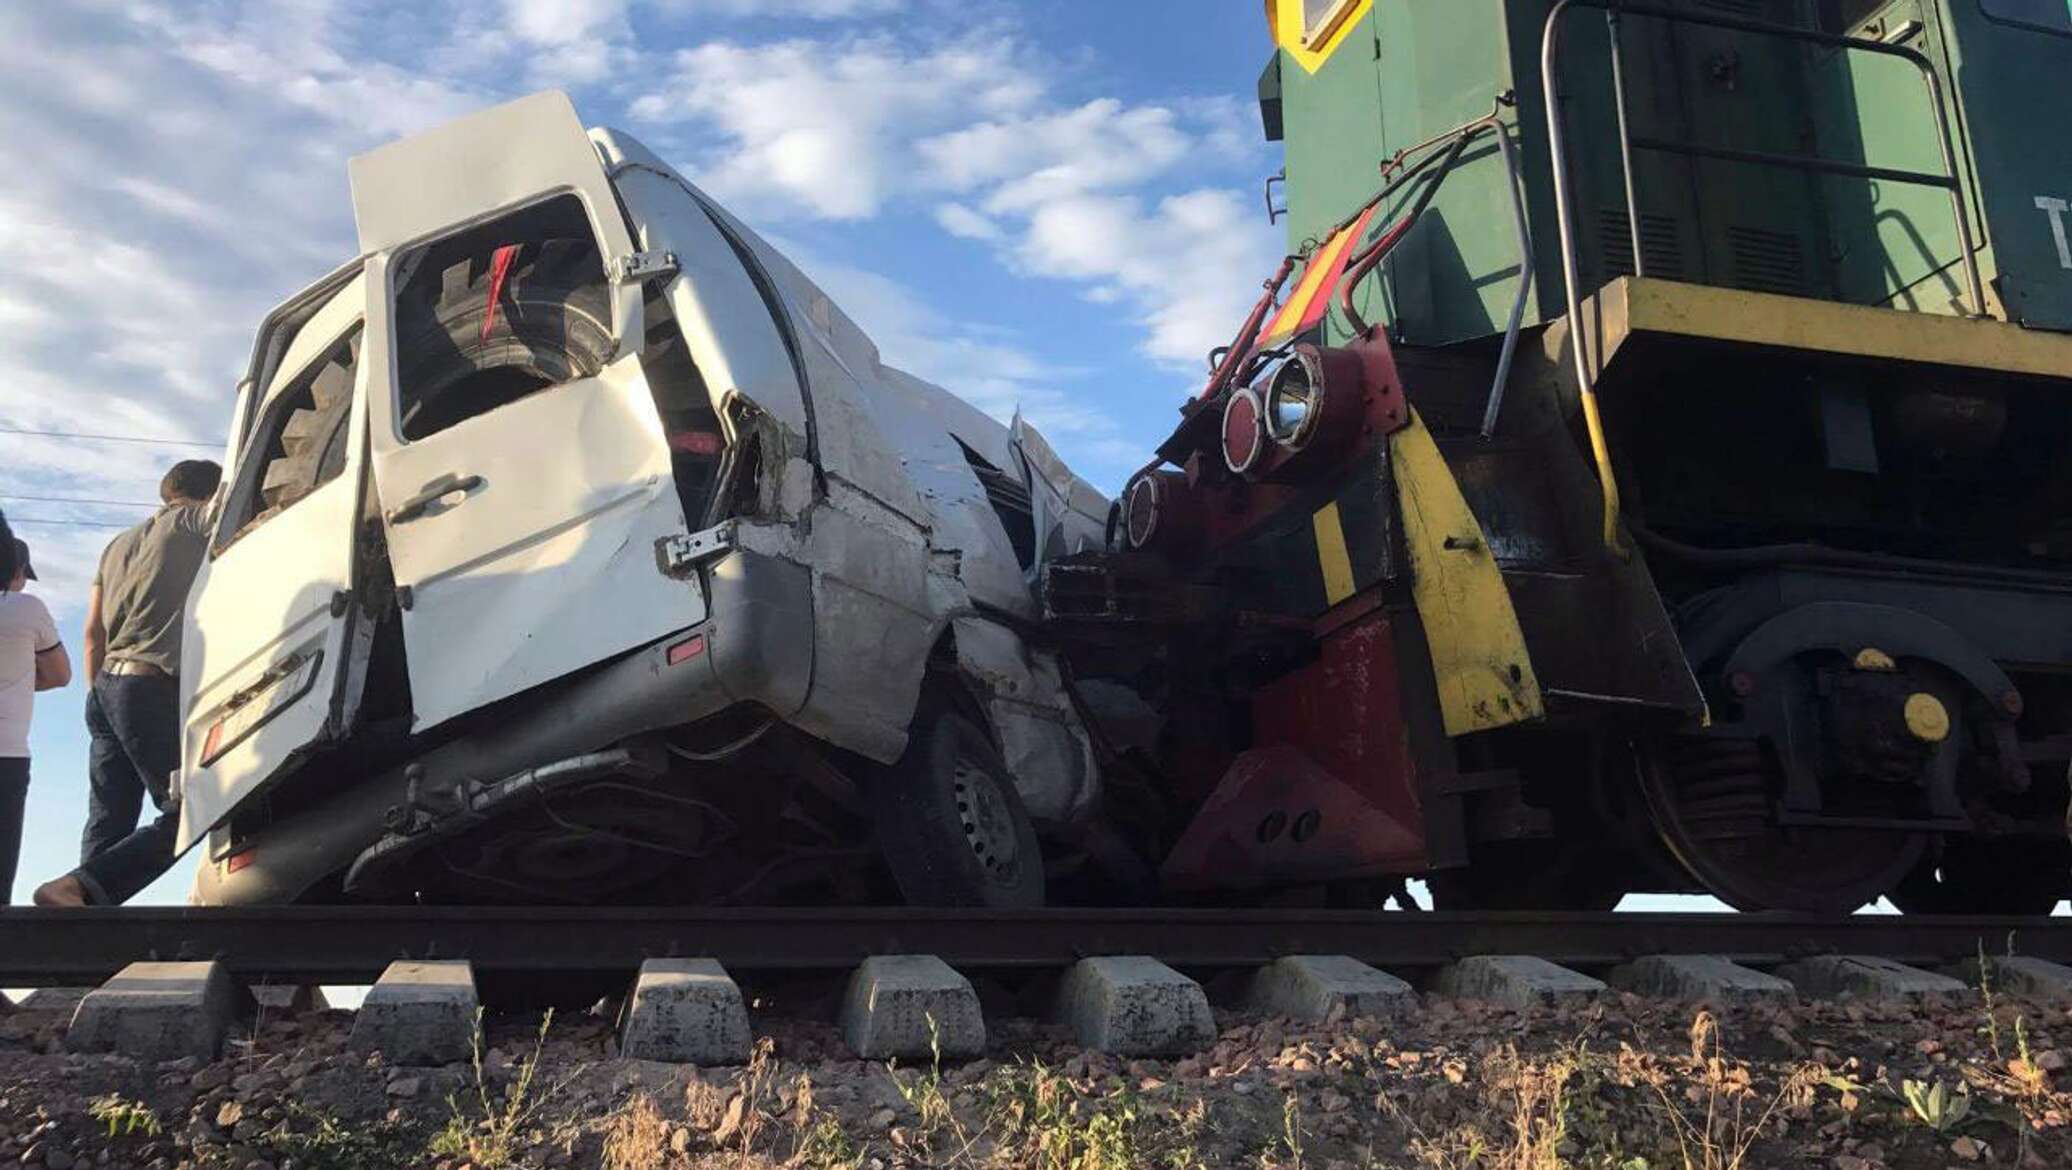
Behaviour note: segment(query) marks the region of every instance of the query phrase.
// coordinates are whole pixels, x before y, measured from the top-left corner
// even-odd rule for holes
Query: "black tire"
[[[522,245],[508,267],[491,316],[494,253],[451,263],[438,274],[436,286],[426,273],[415,278],[399,302],[398,353],[404,436],[415,440],[544,388],[599,373],[612,356],[610,296],[594,246],[587,240],[553,239]]]
[[[990,739],[970,718],[943,704],[924,701],[904,755],[891,767],[874,771],[871,795],[878,841],[901,894],[912,905],[1033,909],[1045,901],[1044,865],[1037,834],[1004,763]]]
[[[261,487],[262,506],[269,513],[284,509],[340,473],[345,463],[348,418],[360,340],[356,334],[347,344],[333,351],[323,366],[283,406],[290,411],[279,432],[280,453],[267,465]]]

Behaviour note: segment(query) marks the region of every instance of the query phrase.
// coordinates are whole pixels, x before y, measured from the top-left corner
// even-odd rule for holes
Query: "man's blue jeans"
[[[135,824],[143,793],[148,793],[159,812],[154,820],[99,848],[75,871],[94,904],[111,905],[126,902],[171,867],[178,817],[169,792],[170,778],[179,765],[178,688],[174,678],[151,675],[102,675],[92,682],[85,715],[91,738],[88,763],[91,782],[90,816],[85,849],[94,850],[96,825],[126,829]],[[125,793],[128,813],[123,817]]]

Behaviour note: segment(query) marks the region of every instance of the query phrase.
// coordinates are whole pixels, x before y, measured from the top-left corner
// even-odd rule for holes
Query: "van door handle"
[[[481,487],[484,482],[482,476],[473,474],[462,476],[447,473],[429,482],[419,491],[399,504],[386,514],[386,520],[392,525],[404,523],[422,517],[433,504],[448,495],[456,493],[470,493]]]

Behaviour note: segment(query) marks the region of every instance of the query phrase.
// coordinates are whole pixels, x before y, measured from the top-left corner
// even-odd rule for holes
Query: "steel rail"
[[[762,909],[427,907],[0,909],[0,987],[93,983],[139,960],[217,959],[242,978],[341,983],[369,983],[391,959],[467,958],[482,972],[631,972],[650,957],[710,956],[743,971],[841,970],[872,954],[929,953],[968,969],[1056,969],[1093,954],[1149,954],[1177,967],[1241,968],[1296,953],[1348,954],[1386,968],[1425,969],[1472,954],[1528,954],[1587,968],[1657,953],[1718,954],[1759,964],[1819,953],[1870,954],[1912,963],[1950,963],[1978,953],[2017,953],[2072,963],[2072,919],[1871,915],[1831,918],[1742,914],[1422,913],[1316,910],[1072,909],[1014,912],[902,908]]]

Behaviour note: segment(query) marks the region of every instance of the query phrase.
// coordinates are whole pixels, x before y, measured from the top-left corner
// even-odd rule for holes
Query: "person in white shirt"
[[[5,591],[0,593],[0,905],[9,904],[18,863],[30,769],[28,738],[35,692],[63,687],[71,681],[71,665],[49,610],[40,599],[23,591],[27,581],[36,578],[26,544],[10,535],[0,535],[0,572],[6,575]]]

